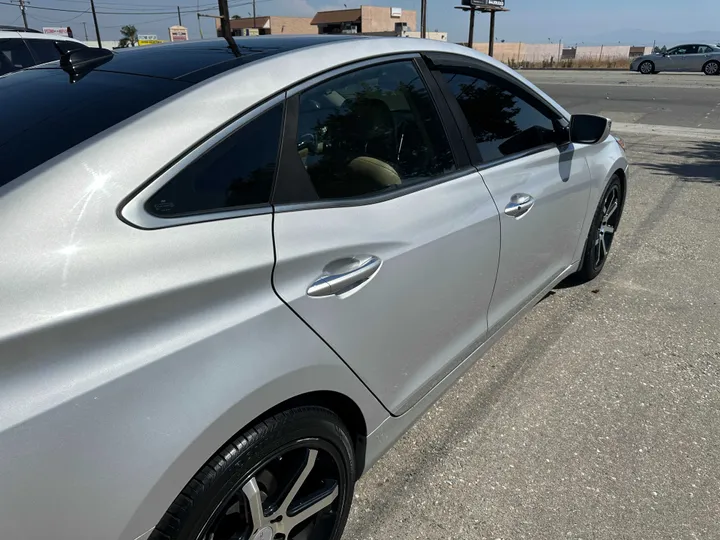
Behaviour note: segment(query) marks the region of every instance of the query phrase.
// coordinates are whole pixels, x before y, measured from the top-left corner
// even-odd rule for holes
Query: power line
[[[135,4],[127,2],[112,2],[100,1],[95,4],[98,6],[122,6],[131,9],[143,10],[146,9],[167,9],[168,5],[152,4]],[[61,2],[87,4],[87,0],[56,0],[54,1]],[[201,7],[216,7],[217,3],[203,3]],[[185,5],[180,4],[180,8],[187,8],[200,7],[198,6],[193,6],[189,4]]]
[[[69,19],[57,20],[44,19],[32,14],[28,15],[32,18],[39,21],[49,23],[65,23],[70,22],[79,18],[83,15],[88,13],[89,9],[84,12],[70,18]]]
[[[95,13],[99,15],[165,15],[176,14],[176,11],[152,12],[133,12],[121,11],[123,12],[96,11]],[[80,10],[45,7],[41,6],[26,6],[26,9],[40,10],[71,13],[84,13],[87,11]],[[211,11],[217,9],[217,7],[208,7],[210,8],[193,9],[180,12],[183,13],[196,13],[200,11]],[[0,5],[4,5],[15,6],[15,4],[8,2],[0,1]],[[246,3],[237,4],[232,7],[243,5],[249,5],[253,2],[244,2]]]

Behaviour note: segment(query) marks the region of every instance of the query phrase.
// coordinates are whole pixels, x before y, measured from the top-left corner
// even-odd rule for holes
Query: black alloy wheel
[[[355,470],[350,436],[338,417],[327,409],[316,407],[302,407],[281,413],[249,430],[212,458],[184,489],[151,535],[150,540],[339,540],[344,528],[352,498]]]
[[[590,281],[599,275],[605,264],[617,230],[620,222],[624,198],[621,181],[615,174],[608,184],[594,216],[586,243],[583,259],[577,275],[580,281]]]

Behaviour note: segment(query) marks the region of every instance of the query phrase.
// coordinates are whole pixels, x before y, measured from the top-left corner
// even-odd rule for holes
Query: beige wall
[[[597,60],[601,59],[629,58],[630,54],[630,46],[625,46],[620,45],[616,46],[592,46],[578,46],[575,58],[578,59],[593,59]]]
[[[271,34],[318,34],[318,27],[311,25],[312,18],[289,17],[271,16],[270,21]]]
[[[416,22],[417,16],[416,11],[402,9],[402,16],[395,18],[391,17],[391,7],[361,6],[361,27],[363,33],[395,31],[395,23],[403,22],[407,23],[410,31],[415,31],[417,27]]]
[[[531,44],[515,42],[511,43],[495,43],[493,57],[502,62],[517,61],[533,61],[531,62],[556,60],[557,61],[561,54],[562,50],[562,45],[558,44]],[[488,43],[473,44],[473,48],[478,51],[488,54]]]

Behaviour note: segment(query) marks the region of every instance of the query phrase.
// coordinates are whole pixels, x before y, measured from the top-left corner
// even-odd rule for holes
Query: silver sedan
[[[628,163],[606,117],[570,115],[550,97],[501,63],[464,47],[422,39],[263,36],[243,39],[191,42],[119,52],[91,49],[67,52],[61,61],[0,77],[0,120],[0,284],[0,538],[11,540],[265,540],[340,539],[358,479],[470,365],[562,279],[592,280],[604,269],[620,220],[628,186]]]
[[[637,58],[631,64],[631,71],[638,71],[643,74],[652,74],[665,71],[672,72],[701,72],[707,75],[720,75],[720,46],[705,44],[681,45],[670,49],[665,53],[655,53]]]

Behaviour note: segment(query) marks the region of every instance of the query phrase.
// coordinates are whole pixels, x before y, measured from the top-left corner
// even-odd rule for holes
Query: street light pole
[[[426,32],[427,10],[427,0],[422,0],[421,3],[421,30],[420,28],[421,35],[420,37],[424,39],[426,38]]]

